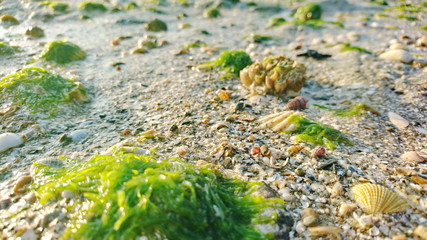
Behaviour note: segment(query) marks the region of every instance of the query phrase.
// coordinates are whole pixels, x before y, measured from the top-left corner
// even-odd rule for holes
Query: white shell
[[[405,119],[399,115],[393,112],[388,112],[388,117],[391,123],[399,129],[401,129],[401,130],[409,126],[409,121]]]
[[[14,133],[2,133],[4,134],[0,134],[0,153],[12,148],[16,147],[24,143],[24,141],[21,136],[18,135]]]
[[[297,126],[289,122],[291,116],[295,114],[300,114],[299,112],[291,111],[285,111],[281,112],[265,116],[259,119],[260,124],[261,122],[260,128],[262,129],[269,128],[273,130],[274,132],[278,132],[283,130],[290,131],[294,130]]]
[[[414,151],[408,151],[401,155],[401,159],[405,161],[412,162],[422,163],[426,161],[423,157],[418,154],[418,152]]]
[[[405,63],[411,63],[413,60],[414,59],[410,53],[404,50],[400,49],[393,49],[395,50],[390,50],[380,55],[379,56],[380,59],[386,60],[399,61]]]

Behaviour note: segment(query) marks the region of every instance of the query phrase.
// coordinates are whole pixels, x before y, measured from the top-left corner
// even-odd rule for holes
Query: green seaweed
[[[427,25],[424,25],[420,27],[420,30],[424,30],[427,31]]]
[[[197,40],[193,42],[186,45],[185,46],[184,48],[187,50],[193,48],[198,48],[207,46],[208,45],[204,42],[200,40]]]
[[[370,54],[372,55],[373,53],[363,48],[356,46],[352,46],[348,43],[341,43],[338,45],[342,45],[342,47],[340,51],[343,52],[352,51],[356,51],[365,53]]]
[[[220,16],[220,12],[218,8],[214,7],[212,7],[207,9],[203,12],[203,16],[206,18],[216,18]]]
[[[85,89],[79,84],[71,80],[64,78],[59,75],[51,73],[39,67],[28,67],[13,74],[0,79],[0,90],[1,94],[0,99],[10,98],[16,104],[23,104],[25,105],[34,112],[47,112],[52,116],[54,115],[61,103],[69,102],[73,99],[82,102],[88,101],[88,98]]]
[[[5,14],[0,17],[0,21],[3,22],[1,23],[7,26],[18,25],[19,23],[19,21],[13,16],[9,14]]]
[[[302,21],[313,20],[317,20],[321,19],[322,13],[322,8],[319,4],[315,3],[309,3],[307,4],[302,6],[297,9],[294,15],[294,17],[298,20]]]
[[[363,114],[367,111],[371,112],[378,115],[379,114],[378,112],[367,105],[363,103],[358,102],[354,102],[356,103],[353,103],[347,107],[342,109],[334,109],[319,105],[315,104],[312,104],[315,106],[321,109],[323,109],[331,112],[335,115],[345,117]]]
[[[152,7],[148,7],[150,8],[147,8],[144,10],[158,14],[166,14],[166,12],[159,9]]]
[[[205,63],[199,65],[206,69],[210,69],[218,67],[227,73],[222,78],[235,77],[239,77],[239,72],[244,68],[253,63],[249,55],[243,51],[239,50],[236,51],[232,50],[226,50],[221,53],[215,60]]]
[[[126,10],[130,10],[139,8],[139,6],[134,2],[130,2],[123,8]]]
[[[100,3],[94,2],[82,2],[79,6],[79,8],[80,10],[90,12],[95,11],[99,11],[104,12],[108,10],[108,8],[104,5]]]
[[[270,237],[259,232],[254,225],[274,221],[274,215],[266,216],[261,216],[266,208],[279,207],[284,201],[280,199],[265,199],[260,196],[253,196],[256,183],[246,183],[238,180],[225,178],[220,172],[203,167],[199,167],[181,162],[177,159],[157,160],[152,156],[143,156],[118,151],[114,156],[96,155],[83,164],[79,163],[65,168],[54,168],[35,162],[35,180],[34,187],[40,197],[40,203],[44,204],[59,197],[64,190],[70,191],[76,195],[75,212],[61,239],[136,239],[142,237],[149,239],[225,239],[266,239]]]
[[[301,115],[295,114],[290,116],[288,120],[290,124],[297,126],[294,130],[285,131],[282,133],[291,134],[296,134],[295,139],[296,142],[305,141],[316,145],[320,145],[324,146],[329,149],[333,149],[339,144],[352,145],[351,141],[342,133],[338,130],[329,127],[320,123],[317,123]]]
[[[281,26],[285,24],[286,22],[286,20],[285,19],[281,17],[276,17],[278,18],[273,18],[269,19],[268,23],[267,24],[267,28],[271,28]]]
[[[18,51],[16,48],[12,47],[9,45],[5,43],[1,42],[0,43],[0,56],[12,55]]]
[[[243,37],[246,39],[250,39],[252,42],[259,43],[260,43],[273,40],[278,40],[275,38],[270,36],[264,35],[255,34],[251,34]]]
[[[427,13],[427,3],[426,2],[416,5],[404,3],[403,3],[397,6],[390,7],[383,10],[376,14],[377,17],[392,17],[388,15],[384,13],[386,13],[399,14],[395,16],[395,17],[399,19],[405,19],[409,21],[418,21],[420,16],[416,15],[422,13]]]
[[[41,59],[45,61],[54,62],[60,64],[65,64],[70,62],[84,59],[86,57],[86,53],[77,45],[67,41],[57,40],[59,41],[52,41],[45,45],[45,47],[41,55]]]
[[[60,2],[45,1],[40,3],[41,6],[47,6],[54,10],[58,12],[64,12],[69,8],[69,4],[61,2]]]

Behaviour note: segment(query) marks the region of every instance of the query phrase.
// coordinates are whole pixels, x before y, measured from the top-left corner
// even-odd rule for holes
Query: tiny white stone
[[[301,234],[302,233],[305,231],[305,227],[303,223],[300,221],[299,221],[296,226],[295,229],[297,232]]]
[[[71,139],[75,142],[78,142],[82,140],[88,136],[89,134],[89,130],[85,129],[78,129],[80,130],[76,130],[70,133],[70,135]]]
[[[24,141],[21,136],[18,135],[14,133],[2,133],[4,134],[0,134],[0,153],[12,148],[16,147],[24,143]]]
[[[414,59],[410,53],[404,50],[400,49],[395,49],[384,52],[380,55],[379,56],[380,59],[386,60],[399,61],[405,63],[411,63]]]
[[[405,119],[399,115],[393,112],[388,112],[388,117],[391,123],[399,129],[401,130],[409,126],[409,121]]]

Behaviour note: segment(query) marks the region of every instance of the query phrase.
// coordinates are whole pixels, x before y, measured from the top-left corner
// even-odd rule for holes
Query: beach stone
[[[79,142],[84,139],[89,135],[89,130],[85,129],[78,129],[80,130],[76,130],[70,133],[70,136],[73,142]]]
[[[414,59],[410,53],[404,50],[400,49],[395,49],[384,52],[380,56],[379,54],[379,58],[384,60],[399,61],[405,63],[411,63]]]
[[[0,134],[0,153],[6,151],[10,149],[18,146],[24,143],[24,139],[20,136],[14,133],[2,133],[4,134]]]
[[[34,230],[32,229],[28,229],[21,237],[22,240],[37,240],[37,236]]]
[[[405,46],[403,44],[399,43],[394,43],[390,45],[389,48],[389,49],[394,50],[399,49],[403,49],[401,50],[405,49]]]

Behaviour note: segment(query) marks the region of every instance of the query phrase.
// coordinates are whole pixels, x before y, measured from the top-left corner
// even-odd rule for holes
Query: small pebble
[[[32,204],[36,202],[37,200],[37,196],[35,192],[33,191],[31,192],[27,195],[24,197],[24,199],[28,204]]]
[[[14,133],[2,133],[4,134],[0,134],[0,153],[6,151],[10,149],[18,146],[24,143],[24,141],[22,137]]]
[[[178,155],[182,156],[188,153],[189,150],[188,146],[180,146],[176,148],[176,152]]]
[[[333,197],[340,196],[344,193],[343,187],[341,183],[340,182],[336,182],[332,188],[331,190],[331,194]]]
[[[414,235],[421,239],[422,240],[427,240],[427,227],[422,225],[418,225],[415,229],[414,231]]]
[[[379,55],[379,58],[384,60],[399,61],[405,63],[411,63],[414,59],[410,53],[404,50],[400,49],[392,49],[394,50],[389,50]]]
[[[392,238],[392,240],[406,240],[407,239],[405,234],[397,234],[399,235],[394,235]]]
[[[85,129],[78,129],[80,130],[76,130],[70,133],[70,138],[71,136],[72,141],[77,142],[79,142],[84,139],[89,135],[89,130]]]
[[[389,49],[394,50],[399,49],[403,49],[401,50],[405,49],[405,46],[403,44],[399,43],[394,43],[390,45],[389,48]]]
[[[74,197],[74,193],[68,190],[65,190],[61,192],[61,196],[65,199],[69,200],[73,198]]]
[[[36,240],[38,239],[36,234],[34,230],[32,229],[28,229],[21,237],[20,239],[23,240]]]

